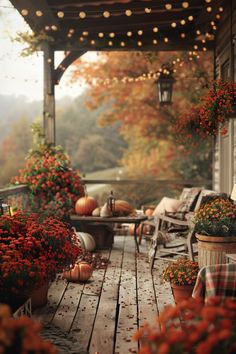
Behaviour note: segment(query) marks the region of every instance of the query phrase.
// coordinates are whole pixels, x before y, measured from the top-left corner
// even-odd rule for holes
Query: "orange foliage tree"
[[[213,60],[210,53],[202,53],[200,61],[194,57],[190,62],[186,53],[171,52],[167,53],[125,52],[105,52],[97,54],[95,62],[85,61],[82,56],[74,65],[74,70],[72,76],[73,81],[83,78],[90,86],[88,94],[88,105],[92,110],[106,103],[107,110],[103,111],[99,119],[99,125],[112,124],[119,121],[121,134],[129,144],[120,163],[127,167],[131,176],[147,175],[168,178],[184,177],[185,170],[181,170],[180,157],[183,153],[183,146],[176,144],[173,127],[180,114],[187,111],[193,102],[197,102],[200,96],[208,86],[211,77]],[[173,64],[173,60],[177,63],[173,66],[177,71],[175,75],[176,81],[174,88],[173,103],[171,107],[159,107],[155,79],[147,79],[148,73],[158,71],[162,64],[169,63]],[[199,159],[205,158],[209,159],[209,153],[205,154],[209,147],[206,141],[203,151],[198,151]],[[192,154],[188,151],[188,158]],[[193,177],[190,172],[188,177]],[[196,151],[194,155],[196,160]]]

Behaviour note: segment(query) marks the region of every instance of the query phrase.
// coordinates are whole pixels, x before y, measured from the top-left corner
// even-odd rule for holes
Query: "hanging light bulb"
[[[105,11],[104,10],[103,15],[105,18],[109,18],[110,16],[110,12],[109,11]]]
[[[132,11],[129,9],[125,11],[125,15],[129,17],[130,16],[132,15]]]

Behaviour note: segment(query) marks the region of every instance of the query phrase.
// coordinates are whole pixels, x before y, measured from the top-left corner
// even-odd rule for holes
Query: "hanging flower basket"
[[[201,100],[198,105],[193,105],[187,114],[186,112],[176,123],[174,129],[180,143],[191,148],[198,146],[201,143],[202,139],[206,139],[213,136],[217,136],[219,131],[224,136],[227,132],[227,127],[225,126],[231,117],[236,116],[236,83],[230,82],[214,81],[211,88]]]

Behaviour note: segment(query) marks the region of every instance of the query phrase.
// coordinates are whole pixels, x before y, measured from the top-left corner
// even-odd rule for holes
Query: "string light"
[[[132,15],[132,11],[128,9],[128,10],[125,11],[125,15],[127,16],[131,16]]]
[[[41,10],[37,10],[35,13],[37,14],[35,15],[39,17],[43,16],[43,12]]]
[[[187,8],[189,7],[189,3],[187,2],[183,2],[182,5],[182,7],[186,9]]]
[[[223,7],[219,7],[219,11],[222,12],[224,11]]]
[[[165,44],[166,43],[170,40],[166,37],[164,39]]]
[[[142,42],[140,41],[138,41],[137,44],[138,46],[142,46]]]
[[[143,35],[143,31],[141,30],[140,29],[137,33],[139,34],[137,35]]]
[[[127,34],[128,37],[131,37],[132,36],[132,32],[130,31],[128,31]]]
[[[206,8],[207,12],[212,12],[212,7],[208,7]]]
[[[52,25],[51,28],[53,31],[57,31],[57,26],[56,25]]]
[[[113,38],[115,37],[115,33],[111,32],[110,34],[109,32],[109,37],[112,38]]]
[[[88,31],[84,31],[82,32],[83,36],[88,36],[89,32],[88,34]]]
[[[153,43],[155,46],[158,42],[156,39],[153,39]]]
[[[185,25],[186,23],[186,21],[184,19],[180,21],[181,26],[182,25]]]
[[[22,9],[21,12],[22,16],[27,16],[28,14],[28,10],[26,9]]]
[[[172,22],[171,25],[172,28],[176,28],[177,24],[174,22]]]
[[[165,5],[165,7],[167,10],[171,10],[172,8],[172,4],[169,3]]]
[[[120,44],[123,48],[125,46],[125,42],[122,41]]]
[[[109,18],[110,16],[110,12],[109,11],[105,11],[104,10],[103,15],[105,18]]]
[[[79,17],[82,19],[86,18],[86,13],[82,11],[82,12],[79,13]]]
[[[152,9],[150,8],[146,8],[144,9],[145,13],[149,14],[150,12],[151,14]]]
[[[191,14],[189,17],[188,15],[188,20],[191,21],[193,21],[194,18]]]
[[[154,27],[153,30],[153,32],[157,33],[158,31],[158,27]]]
[[[64,12],[60,11],[58,13],[57,11],[57,15],[59,18],[63,18],[64,16]]]
[[[108,43],[109,46],[112,46],[113,44],[112,40],[111,42],[110,40]]]
[[[104,33],[100,32],[99,34],[98,32],[98,37],[101,38],[102,38],[104,37]]]

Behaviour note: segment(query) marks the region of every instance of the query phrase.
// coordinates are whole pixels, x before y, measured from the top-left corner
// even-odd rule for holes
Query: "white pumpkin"
[[[95,240],[94,240],[93,236],[88,233],[82,232],[76,232],[76,236],[77,236],[80,242],[81,247],[87,251],[91,252],[95,250],[96,246]]]

